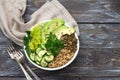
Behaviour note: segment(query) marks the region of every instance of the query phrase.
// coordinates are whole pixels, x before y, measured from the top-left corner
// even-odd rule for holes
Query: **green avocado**
[[[59,18],[57,18],[53,19],[53,20],[46,23],[44,28],[43,29],[44,33],[47,34],[48,34],[57,28],[64,25],[65,23],[65,21],[64,20]]]
[[[56,18],[52,20],[47,22],[39,23],[40,24],[33,26],[35,27],[31,29],[30,32],[30,38],[32,39],[30,39],[28,44],[29,48],[32,52],[37,51],[35,50],[39,47],[42,49],[46,49],[44,46],[46,43],[48,39],[48,37],[51,32],[56,35],[58,39],[60,39],[62,35],[66,34],[70,34],[69,35],[75,32],[74,28],[70,27],[69,27],[66,25],[64,20],[59,18]]]
[[[69,35],[75,32],[74,28],[65,26],[62,26],[58,28],[54,31],[52,32],[58,37],[56,38],[60,39],[62,35],[68,34]]]
[[[51,20],[57,24],[57,26],[62,26],[66,23],[65,22],[63,19],[59,18],[54,18],[56,19]]]

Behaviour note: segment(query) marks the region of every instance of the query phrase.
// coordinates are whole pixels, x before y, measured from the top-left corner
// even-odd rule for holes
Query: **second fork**
[[[11,44],[7,46],[7,51],[12,59],[15,59],[20,66],[24,73],[27,79],[28,80],[33,80],[30,75],[29,75],[25,69],[22,64],[23,63],[33,76],[35,79],[36,80],[41,80],[30,68],[25,62],[25,60],[24,56],[20,50],[19,49],[17,50],[15,49],[12,43]]]

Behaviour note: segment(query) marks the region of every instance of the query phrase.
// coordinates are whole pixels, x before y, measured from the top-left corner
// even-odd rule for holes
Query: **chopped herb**
[[[45,45],[46,49],[51,52],[54,56],[56,56],[64,46],[64,44],[62,40],[57,39],[57,36],[55,34],[51,33],[50,33],[48,37],[48,39]]]
[[[27,33],[27,36],[24,37],[23,40],[25,47],[26,52],[29,54],[31,53],[30,46],[29,48],[29,43],[32,38],[31,36],[30,38],[30,31],[25,32]]]

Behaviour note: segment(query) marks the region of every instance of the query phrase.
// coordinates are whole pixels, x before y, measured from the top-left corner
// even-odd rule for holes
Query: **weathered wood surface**
[[[120,1],[118,0],[59,0],[71,14],[78,22],[85,23],[119,23],[120,19]],[[27,17],[29,16],[35,11],[42,6],[45,2],[45,0],[28,0],[28,9],[26,13],[28,14],[26,15]],[[28,19],[30,18],[26,18]]]
[[[59,0],[68,10],[78,23],[80,31],[80,37],[79,35],[80,43],[80,49],[79,53],[77,57],[72,64],[62,70],[50,72],[38,69],[29,63],[28,63],[31,68],[32,68],[34,72],[44,80],[120,80],[120,31],[120,1],[118,0]],[[9,42],[11,40],[7,39],[0,31],[0,80],[7,80],[11,77],[11,80],[26,80],[20,68],[16,62],[12,60],[11,59],[6,51],[6,46]],[[30,18],[30,15],[45,3],[45,1],[43,0],[28,0],[27,10],[25,14],[25,19],[26,23]]]
[[[120,80],[120,78],[108,77],[110,78],[82,78],[84,77],[78,78],[69,78],[71,77],[67,78],[57,77],[52,78],[54,77],[48,77],[44,78],[41,79],[45,80]],[[19,78],[7,77],[9,78],[0,77],[0,80],[28,80],[25,78]]]

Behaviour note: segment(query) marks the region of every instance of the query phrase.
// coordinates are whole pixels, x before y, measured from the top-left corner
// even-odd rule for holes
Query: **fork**
[[[20,55],[22,57],[24,62],[23,62],[26,67],[30,72],[36,80],[41,80],[30,68],[25,62],[25,58],[21,51],[22,50],[18,50],[19,57]]]
[[[23,62],[26,67],[30,72],[36,80],[41,80],[30,68],[25,62],[25,58],[21,51],[19,49],[17,50],[15,49],[12,43],[7,46],[7,51],[11,58],[17,61],[17,62],[23,71],[27,79],[28,80],[33,80],[29,74],[27,72],[23,66],[22,64]]]

